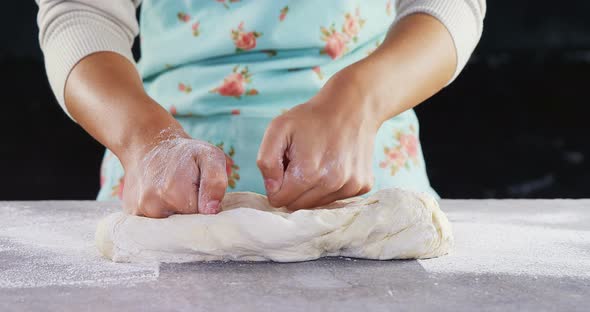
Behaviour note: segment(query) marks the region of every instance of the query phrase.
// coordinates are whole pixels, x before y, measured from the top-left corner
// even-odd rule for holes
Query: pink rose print
[[[105,183],[106,179],[105,174],[106,167],[105,169],[106,163],[110,158],[110,152],[109,154],[108,152],[100,166],[100,187],[102,187]]]
[[[410,158],[414,158],[417,156],[418,150],[418,140],[414,134],[401,134],[399,140],[401,147],[405,150],[407,154]]]
[[[222,3],[226,9],[229,9],[230,8],[229,4],[232,3],[236,3],[241,1],[239,0],[216,0],[216,2]]]
[[[388,0],[386,4],[386,12],[388,16],[391,16],[392,14],[393,5],[392,0]]]
[[[346,44],[348,39],[346,36],[336,31],[335,27],[332,25],[329,29],[321,27],[322,36],[322,40],[326,42],[324,49],[320,53],[329,55],[332,59],[336,59],[343,55],[347,50]]]
[[[178,86],[178,90],[180,91],[188,94],[189,93],[192,91],[192,87],[190,85],[182,83],[179,83]]]
[[[233,109],[231,112],[232,115],[240,115],[241,111],[238,109]]]
[[[201,22],[197,21],[192,24],[192,30],[193,36],[197,37],[198,36],[200,35],[200,23]]]
[[[238,172],[239,166],[235,164],[233,158],[235,154],[235,151],[232,145],[229,150],[225,155],[226,157],[226,171],[228,178],[228,186],[233,189],[236,185],[236,183],[240,180],[240,176]],[[224,143],[222,142],[215,145],[225,153],[224,147]]]
[[[385,160],[380,163],[380,167],[383,168],[390,166],[400,167],[404,165],[406,161],[406,156],[401,150],[399,146],[395,148],[391,148],[385,147],[384,149],[385,157],[386,155],[386,160]]]
[[[357,7],[354,14],[348,13],[345,14],[345,21],[342,27],[342,32],[338,32],[334,24],[332,24],[329,28],[321,27],[320,29],[322,36],[322,40],[326,42],[325,46],[319,53],[329,55],[332,59],[336,59],[340,57],[348,51],[348,45],[351,41],[355,43],[358,41],[358,34],[366,21],[360,18],[360,11]]]
[[[321,73],[321,68],[318,66],[314,66],[313,68],[312,66],[312,71],[317,74],[318,79],[323,80],[324,77],[322,71]]]
[[[234,28],[231,32],[231,36],[234,43],[236,47],[236,52],[242,52],[254,49],[256,46],[256,41],[263,33],[253,31],[247,32],[244,29],[244,22],[241,22],[236,30]]]
[[[366,21],[360,18],[360,10],[357,8],[354,15],[350,13],[346,13],[345,18],[345,22],[342,28],[342,32],[345,34],[355,42],[357,42],[358,38],[357,36],[361,28]]]
[[[283,20],[287,17],[286,16],[289,11],[289,10],[288,6],[283,7],[280,11],[279,20],[280,22],[285,21]]]
[[[252,74],[250,74],[247,67],[240,70],[239,66],[235,66],[231,74],[224,78],[223,83],[218,87],[209,91],[212,93],[217,93],[222,96],[228,96],[235,97],[240,99],[243,94],[248,96],[257,95],[259,92],[255,89],[246,89],[246,84],[251,83],[251,78]]]
[[[111,196],[116,196],[120,199],[122,199],[124,188],[124,177],[121,177],[119,180],[118,184],[117,184],[112,187]]]
[[[220,95],[227,96],[241,96],[245,91],[245,81],[243,75],[240,73],[233,73],[225,78],[223,84],[216,90]]]
[[[186,23],[190,21],[191,17],[191,16],[186,13],[182,12],[179,12],[177,15],[178,19],[182,22],[184,22]]]
[[[177,15],[177,17],[181,22],[186,23],[190,22],[190,21],[192,17],[188,14],[183,12],[179,12]],[[200,33],[200,23],[199,21],[195,21],[192,25],[191,27],[193,36],[197,37]]]
[[[175,115],[177,115],[177,110],[175,106],[173,105],[171,105],[169,109],[170,114],[174,116]]]
[[[384,153],[385,159],[379,163],[380,168],[389,168],[391,176],[393,176],[402,168],[410,169],[410,161],[415,165],[419,165],[418,158],[418,152],[419,142],[415,133],[416,132],[414,126],[409,126],[410,131],[405,133],[400,131],[397,131],[394,136],[398,143],[395,147],[384,147]]]

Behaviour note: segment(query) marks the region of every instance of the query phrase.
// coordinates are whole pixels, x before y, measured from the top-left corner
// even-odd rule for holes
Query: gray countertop
[[[93,244],[94,227],[101,217],[118,209],[117,203],[77,202],[0,202],[0,311],[42,310],[76,311],[85,310],[118,310],[243,311],[345,311],[372,310],[465,311],[482,310],[493,311],[522,310],[587,311],[590,304],[590,200],[442,200],[441,206],[453,224],[456,246],[452,254],[436,259],[413,261],[373,261],[344,258],[330,258],[300,263],[251,263],[131,264],[112,263],[100,257]]]

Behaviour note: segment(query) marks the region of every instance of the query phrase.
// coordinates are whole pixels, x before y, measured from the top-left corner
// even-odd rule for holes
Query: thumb
[[[201,173],[200,176],[198,200],[198,212],[202,214],[215,214],[219,212],[221,208],[220,204],[224,196],[228,184],[228,180],[226,172],[226,161],[224,153],[218,150],[215,154],[200,161],[199,168]]]
[[[289,143],[286,122],[281,122],[280,116],[271,122],[265,133],[261,143],[257,158],[257,165],[259,168],[263,177],[267,195],[270,195],[277,192],[281,187],[285,169],[284,158]]]

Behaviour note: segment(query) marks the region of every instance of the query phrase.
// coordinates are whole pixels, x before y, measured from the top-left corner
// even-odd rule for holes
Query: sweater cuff
[[[133,40],[115,23],[107,18],[93,12],[82,11],[66,13],[55,19],[45,32],[44,40],[41,44],[45,57],[45,67],[51,87],[60,105],[69,117],[73,119],[66,109],[64,97],[65,85],[72,68],[85,57],[96,52],[105,51],[115,52],[125,57],[135,64],[131,50]]]
[[[480,21],[484,18],[478,15],[478,11],[473,8],[464,0],[418,0],[412,2],[411,6],[399,8],[397,19],[398,20],[415,13],[424,13],[432,16],[437,19],[446,27],[450,34],[454,43],[457,58],[456,62],[457,64],[455,72],[448,84],[455,80],[467,63],[481,36],[482,28]]]

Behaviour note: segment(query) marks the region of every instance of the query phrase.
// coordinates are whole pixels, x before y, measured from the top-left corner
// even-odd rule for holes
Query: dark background
[[[590,197],[590,152],[588,116],[590,112],[588,97],[590,86],[590,2],[581,0],[563,2],[561,7],[554,1],[532,1],[490,0],[482,39],[470,63],[456,82],[416,109],[422,124],[421,138],[433,187],[445,198],[517,198]],[[0,47],[0,90],[3,100],[0,106],[0,200],[49,199],[93,199],[98,191],[98,173],[103,148],[63,114],[50,91],[44,71],[42,56],[37,43],[36,6],[33,0],[7,1],[0,13],[0,33],[2,40]]]

